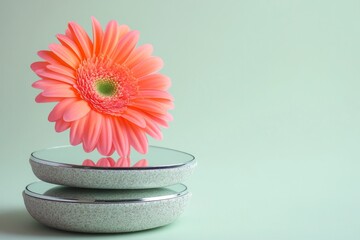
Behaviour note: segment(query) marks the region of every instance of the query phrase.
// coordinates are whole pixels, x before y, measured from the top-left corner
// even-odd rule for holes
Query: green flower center
[[[107,97],[113,96],[116,94],[117,90],[117,84],[113,81],[109,79],[100,79],[96,81],[95,86],[97,91],[99,95]]]

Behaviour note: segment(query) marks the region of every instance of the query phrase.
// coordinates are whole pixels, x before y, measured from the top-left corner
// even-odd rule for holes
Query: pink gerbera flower
[[[44,61],[36,62],[31,65],[32,70],[41,78],[31,86],[43,90],[36,98],[36,102],[40,103],[51,102],[58,102],[49,115],[48,120],[55,123],[55,131],[60,132],[70,129],[70,144],[75,145],[82,144],[85,151],[90,152],[96,149],[103,155],[110,155],[116,150],[120,156],[129,156],[131,146],[140,153],[146,153],[148,146],[147,135],[159,140],[163,137],[159,126],[167,127],[172,118],[168,111],[173,108],[173,97],[166,91],[170,86],[169,78],[156,72],[162,68],[164,62],[158,57],[151,56],[153,47],[148,44],[136,47],[139,36],[139,31],[131,31],[127,25],[120,25],[115,21],[110,21],[104,32],[96,19],[92,17],[93,40],[91,40],[83,28],[74,22],[70,22],[65,34],[57,34],[58,44],[50,44],[49,50],[42,50],[37,53]]]

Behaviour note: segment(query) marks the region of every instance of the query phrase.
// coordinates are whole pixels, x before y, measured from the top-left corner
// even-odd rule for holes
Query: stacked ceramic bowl
[[[31,216],[39,222],[51,227],[68,231],[105,233],[138,231],[162,226],[173,222],[182,213],[190,198],[191,194],[185,185],[181,184],[193,171],[196,165],[195,157],[190,154],[171,149],[150,146],[147,155],[141,155],[134,151],[129,159],[121,159],[115,160],[110,157],[105,158],[95,153],[85,153],[80,147],[64,146],[33,152],[30,158],[30,164],[35,175],[42,180],[28,185],[24,191],[23,195],[26,207]],[[130,168],[130,161],[140,160],[137,164]],[[110,166],[118,163],[119,167]]]

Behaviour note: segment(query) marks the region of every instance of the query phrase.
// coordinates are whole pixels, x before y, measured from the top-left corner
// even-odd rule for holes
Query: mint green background
[[[0,239],[187,239],[360,239],[360,170],[360,94],[360,1],[266,1],[69,1],[9,1],[1,0],[0,5],[0,72],[1,76],[0,99],[1,120],[0,131],[1,152],[0,181],[1,196],[0,205]],[[141,43],[153,43],[156,54],[164,59],[166,65],[162,72],[170,76],[173,84],[171,91],[177,101],[173,114],[175,119],[169,129],[164,130],[164,140],[153,144],[187,151],[196,155],[199,164],[195,173],[187,183],[193,194],[193,199],[182,217],[172,225],[155,230],[123,235],[87,235],[66,233],[45,228],[34,222],[24,209],[21,192],[28,183],[36,180],[28,163],[29,154],[34,150],[68,143],[68,132],[56,134],[52,123],[46,121],[53,104],[35,104],[34,99],[38,91],[29,86],[38,78],[30,71],[29,65],[37,60],[36,51],[45,48],[55,40],[55,33],[64,32],[68,21],[76,21],[91,31],[90,15],[96,16],[104,26],[112,18],[141,31]]]

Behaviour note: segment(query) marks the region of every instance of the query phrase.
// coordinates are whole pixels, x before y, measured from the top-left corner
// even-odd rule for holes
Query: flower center
[[[103,96],[113,96],[116,92],[117,91],[116,84],[115,82],[109,79],[100,79],[95,82],[95,86],[98,93]]]
[[[131,71],[125,66],[115,63],[110,59],[102,57],[94,57],[85,60],[82,62],[77,70],[77,81],[75,87],[82,98],[89,103],[90,106],[95,110],[103,114],[107,114],[115,116],[120,116],[125,111],[131,100],[135,98],[138,92],[138,80],[133,76]]]

